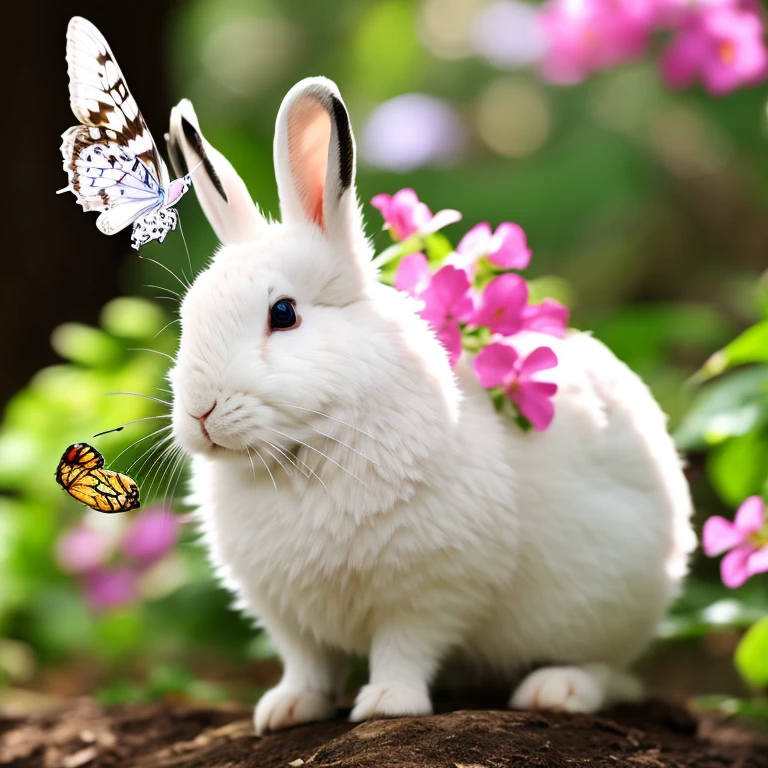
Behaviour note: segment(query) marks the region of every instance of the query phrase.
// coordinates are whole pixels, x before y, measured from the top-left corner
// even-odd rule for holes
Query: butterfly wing
[[[132,246],[136,249],[155,238],[162,242],[167,232],[176,227],[177,213],[170,208],[188,189],[191,181],[188,175],[171,183],[165,166],[145,122],[105,39],[91,22],[76,16],[70,22],[67,34],[67,57],[70,82],[70,103],[73,112],[82,125],[71,128],[63,134],[61,150],[69,182],[66,189],[73,192],[85,211],[101,211],[97,225],[103,233],[111,235],[133,224]]]
[[[126,475],[108,470],[102,469],[88,470],[66,489],[71,496],[82,503],[94,509],[108,513],[128,511],[140,507],[140,495],[138,486],[134,480]]]
[[[79,204],[87,211],[107,210],[116,205],[141,200],[146,208],[151,206],[160,207],[164,201],[164,195],[150,169],[137,157],[132,156],[122,147],[108,138],[105,129],[76,126],[63,133],[62,153],[64,158],[64,169],[69,175],[69,188],[76,196]]]
[[[116,142],[148,167],[162,189],[169,185],[168,172],[137,104],[127,87],[125,79],[106,40],[94,25],[79,16],[70,20],[67,32],[67,56],[70,92],[70,105],[75,116],[84,126],[104,129],[111,140]]]
[[[126,475],[104,469],[104,460],[102,455],[89,444],[79,443],[69,447],[63,454],[56,473],[56,480],[73,498],[94,509],[104,512],[120,512],[140,507],[140,496],[139,489],[135,481]]]
[[[140,228],[143,217],[152,211],[157,205],[153,202],[148,204],[146,200],[138,199],[113,206],[103,211],[96,220],[97,226],[101,232],[107,235],[113,235],[134,223],[135,228]]]

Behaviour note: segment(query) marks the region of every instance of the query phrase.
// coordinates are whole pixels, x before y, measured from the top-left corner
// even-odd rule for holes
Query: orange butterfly
[[[85,443],[78,443],[71,446],[64,452],[56,472],[56,480],[73,498],[94,509],[108,513],[120,512],[138,508],[140,504],[140,494],[138,486],[135,481],[126,475],[104,469],[104,458],[96,449]]]

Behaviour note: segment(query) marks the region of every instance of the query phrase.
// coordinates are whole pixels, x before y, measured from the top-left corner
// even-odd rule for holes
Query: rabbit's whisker
[[[301,469],[295,459],[291,455],[290,453],[283,450],[276,445],[262,438],[262,442],[269,446],[274,450],[279,452],[283,456],[305,477],[308,478],[309,474]]]
[[[284,403],[278,403],[276,405],[300,410],[324,417],[331,420],[348,427],[360,433],[373,440],[378,440],[374,436],[350,423],[344,421],[331,416],[325,413],[315,410],[300,406]]]
[[[279,464],[285,473],[287,477],[290,477],[290,474],[288,470],[281,460],[264,445],[264,450]]]
[[[184,246],[187,254],[191,278],[194,278],[194,270],[192,266],[191,257],[181,222],[181,218],[179,216],[178,223],[179,229]]]
[[[129,475],[131,471],[145,456],[151,455],[152,451],[156,450],[173,439],[173,435],[169,434],[157,442],[152,445],[130,464],[126,471]],[[144,464],[140,467],[143,468]]]
[[[157,338],[160,334],[174,323],[181,323],[181,318],[174,318],[164,326],[154,335],[153,339]],[[171,359],[174,359],[172,358],[168,357]]]
[[[274,477],[267,463],[264,459],[259,451],[254,446],[253,450],[264,465],[275,489],[278,506],[278,510],[280,513],[282,512],[278,488]]]
[[[172,445],[166,441],[162,441],[151,448],[143,454],[141,463],[138,464],[134,474],[138,477],[142,477],[142,486],[149,486],[145,488],[145,498],[151,497],[151,472],[157,461],[168,452]],[[148,471],[143,471],[148,465]]]
[[[161,485],[167,473],[168,480],[161,498],[164,504],[171,508],[173,503],[173,494],[168,502],[168,494],[170,493],[171,485],[179,467],[179,463],[184,460],[184,451],[177,445],[176,450],[172,452],[168,461],[168,466],[161,479]],[[175,485],[174,492],[175,494]]]
[[[164,466],[165,459],[171,456],[176,446],[172,444],[166,446],[163,450],[159,452],[152,462],[147,472],[148,487],[146,493],[147,498],[153,498],[152,491],[154,485],[160,478],[160,473]]]
[[[305,462],[297,455],[294,456],[290,451],[287,452],[283,450],[278,446],[268,441],[263,441],[268,443],[273,448],[281,453],[288,460],[296,466],[297,470],[302,473],[305,477],[313,476],[323,487],[328,495],[331,495],[329,490],[320,476]],[[298,463],[299,463],[306,468],[306,473],[299,467]]]
[[[170,484],[175,474],[175,479],[168,508],[172,508],[175,495],[187,464],[187,455],[181,448],[178,457],[176,461],[176,465],[169,480],[169,488],[166,492],[166,496],[170,488]]]
[[[189,290],[191,286],[185,282],[180,278],[168,267],[160,262],[148,257],[139,255],[139,258],[154,264],[164,269],[178,281],[182,286],[185,290]]]
[[[130,391],[116,391],[104,393],[109,396],[118,395],[125,395],[134,396],[150,400],[170,407],[172,403],[157,397],[152,396],[141,393],[138,393]]]
[[[370,490],[369,486],[360,478],[348,469],[337,462],[315,447],[301,441],[271,427],[267,427],[269,430],[278,434],[294,443],[298,443],[310,450],[314,451],[362,484],[366,489]]]
[[[379,466],[378,462],[342,441],[332,435],[328,434],[316,429],[310,425],[306,425],[317,434],[334,441],[351,451],[360,456],[364,459],[377,466]]]
[[[126,351],[147,352],[155,354],[160,355],[172,361],[175,359],[172,356],[162,351],[156,350],[149,348],[130,348]]]
[[[167,287],[154,284],[145,284],[145,287],[149,288],[153,288],[166,291],[171,294],[175,296],[180,300],[182,299],[182,295],[178,292],[171,289]]]
[[[166,425],[151,433],[150,434],[136,440],[118,454],[111,462],[113,464],[125,453],[140,443],[146,440],[159,435],[172,428],[172,425]]]

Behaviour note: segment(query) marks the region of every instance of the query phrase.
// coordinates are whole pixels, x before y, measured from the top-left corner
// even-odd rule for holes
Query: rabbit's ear
[[[226,158],[208,143],[200,131],[196,114],[190,101],[183,99],[171,112],[169,132],[166,137],[171,163],[176,174],[180,176],[191,171],[194,189],[204,212],[212,227],[223,244],[237,244],[253,240],[265,225],[264,220],[251,198],[243,181]]]
[[[331,237],[356,238],[361,230],[360,214],[355,191],[355,144],[346,108],[336,85],[325,77],[303,79],[288,92],[278,113],[274,146],[274,161],[283,222],[311,222]]]

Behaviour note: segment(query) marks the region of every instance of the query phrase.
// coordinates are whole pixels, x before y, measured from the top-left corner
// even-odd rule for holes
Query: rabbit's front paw
[[[580,667],[551,667],[539,669],[527,676],[513,694],[509,706],[516,709],[544,709],[570,712],[589,713],[597,711],[603,706],[605,699],[605,685],[599,677]]]
[[[350,722],[360,722],[375,717],[394,717],[432,715],[432,705],[426,687],[414,687],[399,681],[394,681],[389,683],[373,684],[366,685],[360,691],[355,701],[355,705],[350,715]]]
[[[265,693],[257,703],[254,713],[254,723],[257,736],[303,723],[324,720],[334,717],[336,710],[336,705],[332,698],[321,692],[292,689],[279,685]]]

